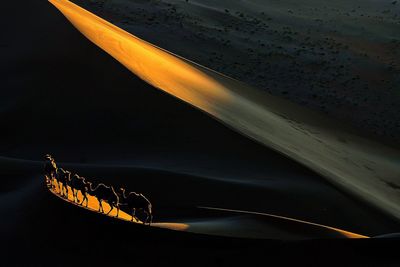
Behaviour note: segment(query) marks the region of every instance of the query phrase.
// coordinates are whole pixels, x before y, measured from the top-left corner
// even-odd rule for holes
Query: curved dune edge
[[[237,81],[180,57],[140,39],[74,4],[66,0],[49,0],[53,5],[60,10],[75,27],[90,40],[112,56],[139,77],[150,84],[182,100],[207,113],[239,132],[290,157],[314,170],[340,186],[399,219],[400,219],[400,166],[400,152],[382,145],[372,142],[348,133],[340,124],[328,120],[319,114],[315,113],[278,98],[257,91]]]
[[[362,235],[347,231],[332,227],[315,223],[305,221],[287,217],[270,214],[257,212],[229,209],[210,207],[201,207],[201,206],[198,208],[204,209],[220,211],[224,211],[236,213],[250,214],[263,216],[270,217],[278,219],[285,221],[288,221],[296,223],[303,224],[311,226],[318,228],[323,228],[330,231],[336,232],[342,235],[347,238],[369,238],[368,236]]]
[[[248,233],[244,230],[235,233],[235,227],[231,230],[226,231],[218,229],[221,225],[217,225],[222,222],[223,230],[232,227],[229,223],[229,217],[221,218],[223,219],[202,218],[189,222],[153,222],[150,227],[162,228],[177,231],[182,231],[194,233],[221,236],[268,239],[277,239],[272,237],[270,238],[264,234],[260,237],[253,233]],[[282,222],[290,222],[294,226],[307,226],[313,232],[315,232],[315,236],[319,238],[323,237],[328,238],[368,238],[370,237],[343,230],[327,226],[286,217],[263,213],[236,210],[219,208],[205,207],[199,207],[197,208],[224,212],[248,214],[269,218],[278,219]],[[53,180],[53,185],[57,185],[52,189],[48,189],[51,193],[64,201],[89,211],[98,213],[99,204],[96,198],[88,194],[88,206],[84,205],[80,205],[74,201],[71,188],[68,185],[68,198],[62,197],[56,180]],[[117,213],[115,208],[108,214],[110,207],[107,203],[103,202],[103,206],[105,213],[100,213],[100,214],[132,223],[139,224],[143,224],[143,222],[137,219],[131,220],[131,216],[123,211],[119,211],[118,217],[116,217]],[[83,198],[79,190],[78,193],[78,202],[81,202]],[[240,218],[237,223],[241,223]],[[321,230],[324,232],[321,234]]]

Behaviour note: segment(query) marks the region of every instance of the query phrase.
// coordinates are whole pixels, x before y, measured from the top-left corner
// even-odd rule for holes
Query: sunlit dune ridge
[[[74,4],[66,0],[50,0],[68,19],[73,25],[89,39],[108,53],[141,78],[152,85],[206,112],[237,131],[290,157],[316,171],[330,180],[383,210],[400,219],[400,152],[356,136],[336,122],[330,121],[325,117],[283,100],[260,92],[244,84],[170,53],[130,34]]]
[[[324,225],[319,224],[291,218],[271,214],[256,212],[237,210],[220,208],[210,207],[199,207],[199,208],[218,211],[246,214],[249,214],[262,216],[279,219],[283,221],[287,221],[292,222],[295,224],[301,224],[306,225],[317,228],[322,228],[329,231],[338,233],[339,234],[346,238],[368,238],[370,237],[351,232],[336,228]]]
[[[98,212],[99,208],[99,202],[96,197],[89,194],[87,194],[88,201],[86,206],[86,201],[82,203],[83,197],[80,191],[77,191],[77,201],[74,200],[73,192],[71,187],[67,186],[68,190],[64,189],[64,192],[68,192],[67,197],[61,196],[60,191],[60,183],[54,178],[52,183],[53,187],[49,190],[62,199],[72,204],[72,203],[81,207],[87,209],[91,211]],[[132,216],[121,210],[119,212],[116,218],[117,212],[116,208],[111,209],[110,205],[103,201],[102,204],[104,210],[103,214],[112,217],[127,221],[131,221],[134,223],[138,223],[142,224],[143,222],[136,218],[132,218]],[[153,223],[152,226],[170,229],[173,230],[186,230],[189,226],[183,223]]]

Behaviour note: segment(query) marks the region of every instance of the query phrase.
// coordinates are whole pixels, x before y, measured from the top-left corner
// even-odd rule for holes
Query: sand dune
[[[17,1],[5,1],[2,5],[4,15],[0,16],[3,27],[3,38],[0,44],[0,75],[3,81],[0,116],[2,121],[0,161],[0,234],[2,241],[3,264],[11,266],[20,265],[30,266],[47,264],[65,266],[88,265],[209,266],[257,265],[261,262],[279,262],[283,264],[330,265],[342,266],[394,265],[398,263],[398,242],[393,238],[329,238],[339,236],[300,227],[264,216],[200,209],[196,206],[221,207],[244,211],[253,211],[314,222],[370,236],[399,232],[399,223],[385,214],[326,182],[321,176],[268,148],[240,135],[188,105],[146,84],[101,50],[82,37],[48,2],[40,0],[28,0],[22,3]],[[44,187],[42,155],[52,152],[61,166],[99,182],[121,186],[144,193],[154,202],[155,220],[175,228],[183,223],[192,224],[192,230],[215,231],[215,235],[149,227],[112,218],[80,208],[56,197]],[[230,235],[255,236],[257,232],[264,237],[284,238],[288,240],[236,238]],[[307,239],[316,235],[327,239]],[[229,232],[223,225],[233,227]]]
[[[398,82],[400,41],[397,34],[400,15],[400,5],[386,1],[366,0],[338,1],[320,0],[283,1],[269,0],[223,1],[195,0],[189,1],[175,0],[137,1],[113,0],[71,0],[79,5],[144,40],[253,86],[260,90],[282,97],[306,107],[320,111],[362,129],[363,134],[379,140],[393,146],[396,141],[399,149],[400,136],[399,97],[396,90]]]
[[[217,208],[203,207],[198,208],[216,211],[217,218],[213,217],[192,218],[188,221],[181,217],[178,222],[153,222],[150,226],[180,231],[184,231],[202,234],[233,237],[265,239],[292,240],[296,240],[322,238],[367,238],[365,236],[331,227],[280,216],[262,213],[233,210]],[[61,197],[59,184],[57,180],[53,180],[53,188],[49,190],[56,196],[72,204],[88,210],[92,212],[98,212],[99,208],[99,203],[96,198],[88,194],[88,201],[83,203],[83,197],[80,190],[77,195],[79,204],[74,201],[72,190],[68,185],[68,198]],[[117,217],[117,208],[112,208],[107,203],[103,203],[104,215],[138,224],[144,224],[137,218],[133,218],[125,212],[120,210]],[[221,216],[220,212],[228,214]],[[239,216],[234,214],[247,214]],[[194,215],[197,212],[193,211]]]
[[[367,140],[357,136],[353,130],[338,126],[338,122],[332,121],[323,116],[300,107],[278,98],[261,93],[239,82],[158,48],[128,33],[68,1],[60,0],[51,1],[86,37],[106,51],[137,75],[149,83],[202,110],[241,133],[279,151],[323,175],[332,182],[352,192],[396,217],[400,218],[399,194],[398,189],[400,166],[398,160],[400,156],[399,151]]]

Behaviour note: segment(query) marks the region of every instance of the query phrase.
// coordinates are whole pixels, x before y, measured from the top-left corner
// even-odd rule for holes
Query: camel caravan
[[[71,190],[74,202],[82,206],[85,204],[88,208],[88,195],[95,197],[99,203],[99,207],[98,212],[107,214],[108,215],[114,209],[118,210],[115,217],[118,217],[120,209],[127,210],[131,217],[131,222],[135,218],[138,222],[139,220],[136,214],[137,211],[141,211],[147,216],[143,222],[144,224],[148,223],[150,225],[153,217],[152,212],[152,205],[148,199],[142,194],[134,192],[127,193],[125,189],[121,187],[117,192],[112,185],[108,186],[102,183],[95,185],[87,179],[78,175],[57,167],[55,160],[51,155],[47,154],[45,157],[46,161],[44,166],[45,172],[46,184],[49,189],[58,189],[59,194],[63,197],[68,199],[68,194]],[[103,206],[103,202],[109,203],[110,208],[109,212],[105,213]],[[79,191],[83,197],[81,202],[79,202],[78,195]]]

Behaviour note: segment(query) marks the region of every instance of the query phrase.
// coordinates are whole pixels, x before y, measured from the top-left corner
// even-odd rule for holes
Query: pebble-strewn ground
[[[224,1],[199,0],[195,1],[161,0],[75,0],[73,1],[134,34],[177,54],[273,94],[284,97],[302,105],[327,113],[331,116],[353,124],[368,134],[373,134],[388,142],[395,141],[400,144],[400,1],[390,1],[357,0],[351,1],[306,0],[298,1],[290,0],[276,1],[272,0]]]

